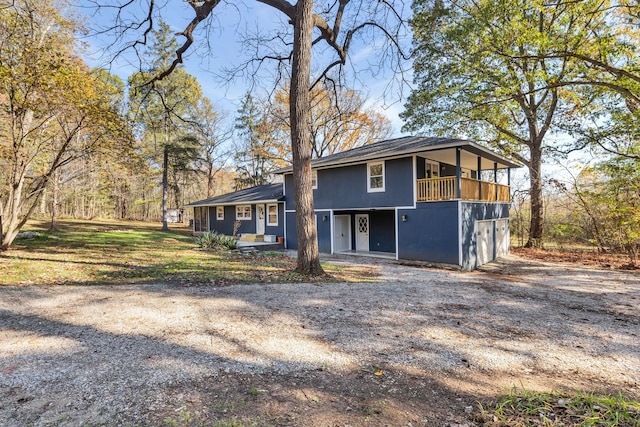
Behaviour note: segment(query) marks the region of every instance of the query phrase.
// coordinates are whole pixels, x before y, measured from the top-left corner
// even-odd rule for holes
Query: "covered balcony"
[[[416,198],[418,202],[442,201],[447,200],[458,200],[488,202],[510,202],[510,168],[520,166],[478,145],[473,144],[464,147],[446,148],[439,150],[431,150],[416,156],[416,173],[417,177]],[[499,170],[506,170],[506,183],[498,183]],[[505,174],[501,173],[504,182]]]

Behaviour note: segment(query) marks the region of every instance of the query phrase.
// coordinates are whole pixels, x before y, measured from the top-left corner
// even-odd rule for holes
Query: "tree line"
[[[0,10],[0,65],[2,114],[0,120],[0,205],[3,232],[2,247],[7,248],[28,219],[35,215],[48,216],[55,231],[59,215],[78,218],[106,217],[161,222],[167,227],[167,208],[179,209],[186,203],[234,190],[274,181],[273,170],[291,164],[291,154],[286,135],[289,130],[288,101],[285,84],[268,99],[247,93],[237,113],[234,128],[225,124],[222,115],[203,93],[200,83],[181,66],[163,80],[151,82],[152,78],[170,64],[178,47],[167,24],[160,21],[149,35],[149,43],[142,53],[148,58],[148,66],[124,80],[103,69],[90,69],[78,54],[78,34],[81,29],[80,18],[59,3],[19,1]],[[367,143],[390,134],[390,123],[382,115],[364,107],[364,100],[353,90],[318,88],[313,95],[315,107],[311,109],[310,120],[315,130],[314,152],[319,156]]]
[[[133,12],[131,2],[91,3],[98,9],[115,10],[109,32],[125,49],[133,49],[146,65],[125,83],[103,70],[90,70],[75,53],[75,36],[79,23],[68,11],[61,13],[52,3],[21,0],[2,8],[1,78],[2,124],[0,191],[7,237],[16,232],[33,211],[48,209],[55,219],[56,206],[77,216],[112,215],[119,218],[156,219],[165,208],[220,192],[268,182],[274,169],[293,163],[298,211],[299,272],[320,273],[312,214],[310,160],[390,135],[389,124],[383,117],[364,107],[363,99],[346,85],[345,68],[357,69],[357,64],[349,62],[351,48],[359,40],[377,51],[377,62],[368,61],[368,71],[391,69],[398,82],[406,82],[407,62],[413,65],[413,81],[404,112],[405,130],[432,135],[458,136],[478,141],[525,165],[529,181],[523,192],[514,193],[515,226],[528,247],[542,247],[545,238],[571,229],[576,239],[588,239],[603,250],[610,248],[638,253],[638,186],[634,185],[640,165],[640,8],[635,0],[521,1],[417,0],[412,3],[410,20],[402,2],[353,2],[345,0],[326,5],[311,1],[256,0],[287,18],[281,27],[255,36],[250,58],[235,71],[273,61],[278,79],[266,100],[247,92],[231,129],[221,129],[220,114],[204,96],[197,80],[183,69],[184,56],[198,40],[208,43],[216,14],[226,6],[217,0],[191,2],[183,12],[190,20],[181,33],[173,34],[161,20],[167,6],[153,3]],[[572,152],[591,153],[597,159],[566,182],[542,174],[542,166],[551,161],[563,163]],[[545,196],[569,200],[575,209],[563,219],[563,228],[545,220]],[[413,49],[409,58],[403,40],[411,37],[406,25],[412,30]],[[249,4],[235,8],[241,16]]]

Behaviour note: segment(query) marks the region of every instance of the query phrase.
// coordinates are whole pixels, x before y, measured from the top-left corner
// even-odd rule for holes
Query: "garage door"
[[[496,220],[495,224],[496,226],[496,257],[506,256],[509,252],[510,244],[509,219],[502,219],[500,220]]]
[[[477,245],[477,265],[479,266],[484,264],[493,260],[494,247],[494,243],[492,230],[493,222],[491,221],[476,221]]]

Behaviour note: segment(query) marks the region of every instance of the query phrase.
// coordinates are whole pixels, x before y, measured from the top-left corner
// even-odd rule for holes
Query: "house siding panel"
[[[398,209],[398,259],[427,261],[459,265],[458,206],[458,201],[443,201],[418,204],[416,209]],[[402,215],[407,215],[407,222],[401,222]]]
[[[284,203],[278,203],[278,226],[272,226],[266,225],[265,230],[265,234],[279,236],[284,236]],[[266,213],[268,216],[268,211]],[[267,210],[266,204],[265,207]]]
[[[413,205],[413,175],[412,157],[389,160],[385,161],[385,191],[368,193],[367,188],[367,164],[339,167],[318,171],[318,188],[313,191],[315,209],[323,209],[376,208]],[[293,199],[293,176],[289,173],[285,178],[287,200],[286,205],[288,210],[295,210]]]
[[[462,266],[465,270],[469,270],[477,268],[477,239],[475,226],[476,221],[491,220],[509,218],[509,203],[485,203],[461,202],[462,234]],[[493,238],[495,242],[495,229],[492,230],[494,234]]]
[[[390,252],[395,253],[395,211],[375,211],[369,213],[370,219],[369,251]]]

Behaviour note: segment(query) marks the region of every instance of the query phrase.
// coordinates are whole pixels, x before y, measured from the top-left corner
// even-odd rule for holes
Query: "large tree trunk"
[[[162,189],[162,231],[168,231],[167,212],[168,186],[168,157],[169,151],[168,144],[165,144],[163,151],[163,166]]]
[[[530,222],[529,238],[524,247],[533,248],[542,248],[543,244],[543,235],[544,213],[542,186],[542,174],[541,170],[542,160],[542,141],[533,142],[530,149],[531,155],[529,166],[530,184],[531,215]]]
[[[310,131],[308,123],[310,74],[313,22],[313,0],[299,0],[296,6],[296,20],[294,27],[292,74],[290,89],[291,142],[292,146],[294,189],[294,198],[296,210],[297,239],[298,243],[297,272],[308,275],[320,275],[324,273],[319,260],[319,251],[315,224],[312,188]]]
[[[58,199],[59,181],[59,173],[56,171],[53,175],[51,190],[51,222],[50,226],[49,231],[54,232],[58,230],[57,225],[58,211],[59,203]]]

